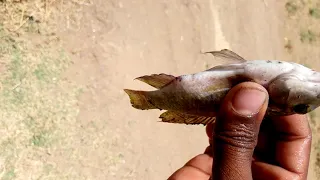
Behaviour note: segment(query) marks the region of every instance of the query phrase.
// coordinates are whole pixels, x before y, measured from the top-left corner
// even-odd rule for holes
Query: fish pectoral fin
[[[214,123],[216,118],[215,117],[203,116],[199,116],[187,114],[182,113],[173,111],[167,111],[163,113],[162,113],[159,118],[162,119],[162,122],[172,123],[185,124],[195,125],[200,124],[206,125],[212,123]]]
[[[169,83],[177,77],[170,75],[169,75],[162,73],[160,74],[155,74],[143,76],[136,78],[136,79],[146,83],[155,88],[159,89],[163,87]]]
[[[230,50],[226,49],[225,49],[218,51],[214,51],[206,52],[204,53],[209,53],[213,55],[213,56],[218,58],[222,58],[223,60],[232,61],[232,63],[242,63],[248,61],[242,57],[234,52]]]

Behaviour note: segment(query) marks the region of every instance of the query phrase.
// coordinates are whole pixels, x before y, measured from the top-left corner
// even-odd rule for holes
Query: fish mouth
[[[320,106],[318,105],[311,105],[309,108],[309,112],[310,112],[318,108]]]

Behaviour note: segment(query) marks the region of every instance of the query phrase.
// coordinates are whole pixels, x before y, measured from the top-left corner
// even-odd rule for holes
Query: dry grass
[[[0,21],[3,28],[6,31],[13,33],[37,32],[42,34],[46,34],[50,33],[55,32],[57,27],[62,27],[60,26],[55,26],[57,22],[61,23],[64,22],[66,26],[61,26],[68,29],[73,28],[78,28],[81,19],[80,12],[84,6],[88,6],[92,4],[91,0],[2,0],[3,2],[0,1]]]
[[[1,180],[19,179],[68,179],[69,175],[59,173],[54,162],[50,160],[51,151],[57,147],[62,147],[64,138],[66,135],[65,124],[75,124],[75,119],[78,113],[78,109],[77,98],[81,91],[78,87],[64,79],[62,75],[64,71],[72,62],[68,57],[68,53],[63,50],[62,43],[54,33],[58,27],[56,23],[59,18],[65,18],[67,24],[76,26],[79,16],[74,15],[86,3],[91,3],[88,1],[52,1],[46,0],[20,1],[0,1],[0,97],[0,107],[1,123],[0,130],[1,134],[0,139],[0,176]],[[72,28],[70,25],[65,27]]]
[[[62,79],[61,73],[69,66],[71,62],[68,57],[58,44],[58,40],[44,43],[34,44],[25,39],[19,40],[8,38],[1,38],[0,43],[3,47],[1,54],[5,54],[0,59],[7,69],[2,73],[0,81],[2,85],[2,89],[0,93],[1,134],[0,141],[0,159],[2,160],[0,166],[0,174],[3,179],[25,179],[24,177],[29,176],[27,179],[34,179],[50,175],[47,168],[51,164],[46,159],[49,155],[50,149],[62,140],[64,133],[62,125],[69,122],[74,122],[78,112],[77,99],[79,92],[76,87]]]

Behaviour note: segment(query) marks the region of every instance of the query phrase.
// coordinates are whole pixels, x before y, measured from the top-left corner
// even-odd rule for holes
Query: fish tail
[[[148,95],[146,91],[138,91],[126,89],[123,90],[129,95],[130,101],[133,107],[137,109],[143,110],[152,109],[157,109],[157,107],[153,104],[152,103],[148,97]]]

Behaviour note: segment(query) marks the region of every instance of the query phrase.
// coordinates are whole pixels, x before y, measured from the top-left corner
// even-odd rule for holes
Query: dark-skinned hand
[[[261,85],[250,82],[246,82],[238,85],[231,89],[224,100],[219,113],[215,124],[206,125],[206,130],[210,145],[203,154],[198,155],[187,162],[183,167],[179,169],[170,176],[168,180],[207,180],[211,177],[214,180],[228,179],[229,180],[248,180],[252,179],[257,180],[283,179],[298,180],[303,180],[307,179],[308,167],[311,149],[311,140],[312,135],[306,115],[295,115],[267,118],[264,119],[268,103],[268,93]]]

